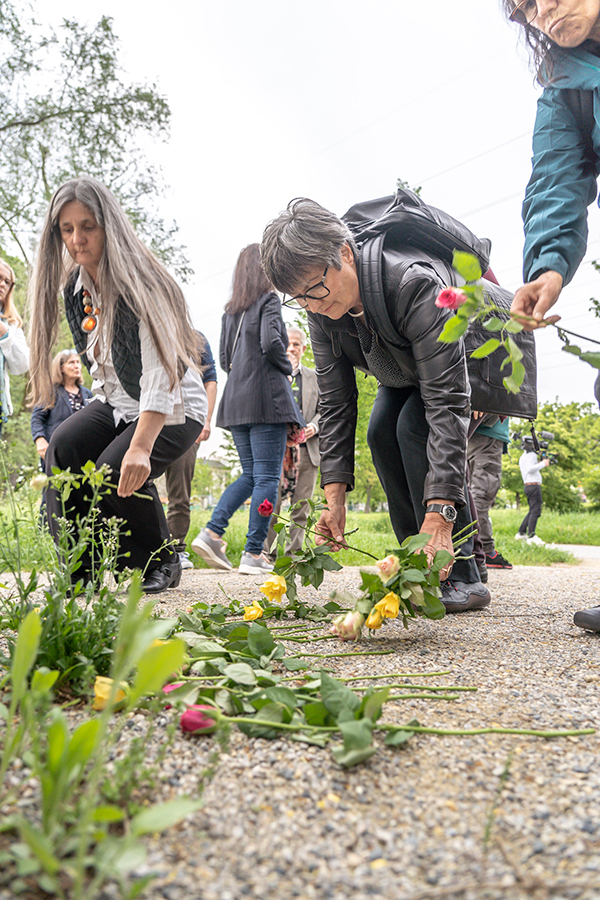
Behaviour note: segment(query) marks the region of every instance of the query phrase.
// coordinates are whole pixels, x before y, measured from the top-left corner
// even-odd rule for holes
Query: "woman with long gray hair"
[[[201,431],[207,408],[206,396],[196,363],[197,339],[181,289],[139,239],[113,194],[98,180],[86,176],[66,182],[54,194],[44,223],[31,290],[31,376],[33,404],[50,407],[55,399],[50,372],[50,350],[56,338],[59,318],[59,294],[63,294],[66,315],[76,348],[92,376],[95,400],[56,428],[46,452],[46,467],[78,472],[88,460],[112,468],[114,488],[100,500],[101,515],[123,519],[117,567],[139,568],[146,573],[143,586],[146,593],[156,593],[178,585],[182,566],[169,543],[170,536],[154,480],[195,441]],[[83,520],[90,507],[83,488],[71,492],[67,514],[71,522]],[[62,505],[55,489],[47,492],[48,521],[53,536],[58,540]],[[78,575],[93,582],[99,561],[92,548],[84,555]]]

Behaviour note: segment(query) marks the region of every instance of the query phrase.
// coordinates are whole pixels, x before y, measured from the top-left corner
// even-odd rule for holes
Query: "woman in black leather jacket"
[[[425,551],[430,559],[440,548],[453,553],[451,534],[471,521],[465,493],[466,444],[469,419],[469,388],[463,343],[445,344],[436,341],[449,312],[435,306],[435,298],[445,285],[436,271],[435,260],[420,250],[384,250],[377,264],[387,310],[397,339],[393,354],[382,337],[375,308],[369,309],[365,282],[372,276],[345,223],[311,199],[292,200],[286,211],[266,227],[261,252],[265,272],[276,287],[292,296],[286,303],[307,309],[320,396],[320,445],[322,482],[328,506],[317,527],[336,550],[344,544],[345,495],[354,485],[354,441],[357,394],[355,368],[375,375],[380,385],[369,423],[368,440],[374,463],[387,498],[392,525],[399,542],[418,531],[431,535]],[[491,602],[488,590],[480,583],[475,561],[458,557],[443,573],[442,601],[449,612],[480,608]],[[471,553],[469,544],[460,549],[465,556]]]

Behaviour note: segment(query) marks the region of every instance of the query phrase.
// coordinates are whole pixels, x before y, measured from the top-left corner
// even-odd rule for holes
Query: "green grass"
[[[575,562],[574,556],[566,552],[531,546],[513,538],[524,515],[523,510],[492,510],[492,517],[497,548],[512,564],[527,565],[548,565],[554,563]],[[379,559],[398,546],[386,513],[374,513],[348,512],[346,532],[359,529],[348,537],[348,544],[372,554]],[[544,512],[538,530],[542,538],[548,542],[600,544],[600,518],[591,513],[562,515]],[[249,513],[238,511],[232,518],[225,536],[227,543],[227,554],[233,565],[237,566],[244,548]],[[208,568],[204,562],[191,551],[191,541],[210,518],[210,512],[202,510],[193,510],[188,541],[191,559],[198,568]],[[375,562],[357,550],[344,550],[335,556],[342,565],[368,565]],[[588,539],[583,540],[584,530]]]

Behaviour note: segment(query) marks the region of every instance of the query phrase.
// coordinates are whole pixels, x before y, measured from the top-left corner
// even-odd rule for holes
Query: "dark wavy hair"
[[[554,56],[557,46],[543,33],[529,24],[523,25],[518,24],[521,39],[526,47],[529,54],[531,67],[535,74],[537,81],[542,85],[548,85],[552,79]],[[500,0],[502,10],[508,20],[515,7],[515,3],[510,0]]]
[[[275,289],[266,276],[261,263],[259,243],[253,243],[244,248],[239,255],[234,272],[231,296],[225,307],[225,312],[230,315],[249,309],[260,297]]]

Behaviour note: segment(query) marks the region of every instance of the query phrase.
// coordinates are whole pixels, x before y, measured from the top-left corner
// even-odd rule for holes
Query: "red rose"
[[[435,305],[442,308],[456,309],[466,303],[467,297],[462,291],[452,288],[446,288],[440,292],[435,302]]]
[[[274,507],[272,503],[266,498],[258,507],[258,514],[264,517],[269,517],[272,515]]]
[[[200,734],[209,733],[215,730],[216,726],[216,722],[214,718],[209,717],[205,711],[215,714],[215,709],[207,705],[193,705],[186,710],[182,715],[180,719],[180,725],[183,731],[194,734]]]

